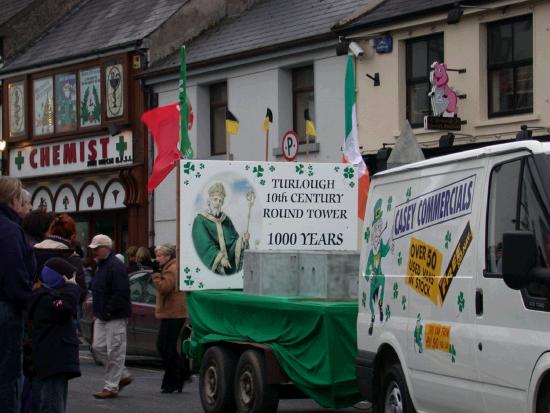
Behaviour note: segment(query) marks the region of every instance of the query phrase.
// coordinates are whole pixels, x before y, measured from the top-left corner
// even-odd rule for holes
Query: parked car
[[[160,320],[155,319],[155,313],[156,291],[152,283],[151,276],[152,270],[140,270],[129,275],[130,289],[132,308],[132,315],[128,321],[127,334],[127,356],[151,357],[156,358],[160,357],[156,348],[156,342],[160,324]],[[80,323],[81,325],[82,337],[91,345],[93,337],[93,323],[94,321],[92,303],[92,295],[90,294],[84,304]]]

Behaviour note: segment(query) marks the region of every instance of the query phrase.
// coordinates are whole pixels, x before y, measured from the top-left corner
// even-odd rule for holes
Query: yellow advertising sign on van
[[[436,323],[427,323],[425,326],[425,345],[426,349],[436,350],[441,351],[448,353],[450,344],[450,333],[451,329],[449,325],[444,325]]]
[[[416,238],[412,237],[410,242],[409,257],[405,282],[420,294],[425,296],[431,300],[434,304],[438,304],[439,290],[438,283],[441,272],[442,260],[442,255],[440,251],[434,247]]]

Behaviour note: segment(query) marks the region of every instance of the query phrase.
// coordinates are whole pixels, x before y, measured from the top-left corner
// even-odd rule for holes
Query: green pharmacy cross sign
[[[119,157],[121,161],[124,157],[124,154],[127,148],[127,144],[124,139],[123,136],[120,136],[118,141],[116,145],[116,149],[119,153]]]
[[[22,152],[20,151],[19,150],[16,159],[15,157],[15,162],[17,166],[18,170],[21,170],[21,168],[24,163],[24,156],[22,156]]]

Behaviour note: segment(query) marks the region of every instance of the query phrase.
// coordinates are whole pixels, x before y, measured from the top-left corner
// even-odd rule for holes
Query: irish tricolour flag
[[[355,74],[352,54],[348,55],[348,59],[345,80],[345,129],[346,135],[343,147],[343,157],[345,162],[358,166],[359,179],[358,184],[358,218],[364,219],[367,198],[370,181],[369,180],[369,174],[359,149],[356,108],[355,87]]]

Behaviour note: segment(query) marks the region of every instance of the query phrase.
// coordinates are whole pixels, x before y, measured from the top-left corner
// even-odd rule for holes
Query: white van
[[[492,146],[421,162],[383,172],[372,179],[367,206],[359,278],[359,294],[357,378],[363,396],[374,403],[380,412],[443,412],[483,413],[550,412],[550,143],[525,141]]]

